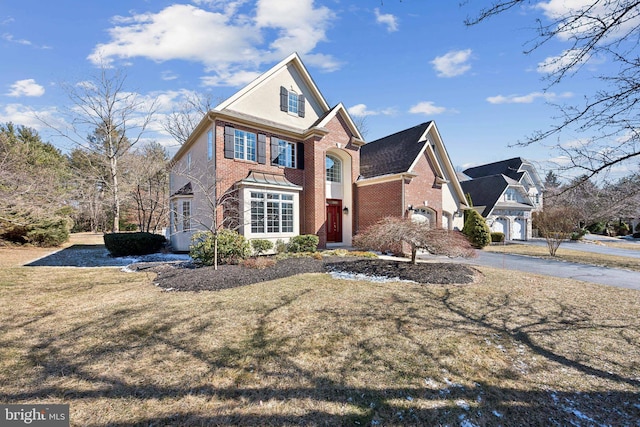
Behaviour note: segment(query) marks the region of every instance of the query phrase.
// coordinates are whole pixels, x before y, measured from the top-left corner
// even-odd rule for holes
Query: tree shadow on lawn
[[[151,413],[163,413],[161,401],[201,399],[222,402],[210,416],[205,409],[171,410],[171,415],[135,417],[132,421],[84,424],[89,426],[170,425],[434,425],[442,424],[502,425],[635,425],[640,417],[640,380],[603,369],[607,361],[588,360],[603,367],[589,366],[586,362],[554,351],[553,346],[545,346],[537,341],[538,336],[574,328],[580,330],[620,330],[620,326],[595,321],[588,313],[560,303],[538,316],[537,308],[511,298],[508,294],[487,296],[480,304],[485,309],[473,311],[456,301],[455,290],[434,291],[425,286],[422,290],[396,295],[374,307],[363,300],[351,311],[326,306],[318,307],[319,315],[330,326],[333,319],[350,328],[337,328],[348,342],[356,341],[347,358],[339,354],[344,348],[327,350],[333,372],[304,368],[299,362],[303,349],[298,344],[311,324],[294,331],[282,326],[283,318],[274,315],[291,309],[299,299],[315,297],[309,288],[287,293],[276,302],[266,302],[256,312],[256,321],[247,327],[245,339],[223,339],[215,351],[204,350],[194,334],[184,332],[184,327],[204,335],[217,319],[203,315],[193,318],[177,309],[159,312],[149,320],[149,307],[129,307],[103,313],[83,322],[59,337],[43,336],[38,344],[31,346],[27,356],[31,364],[41,367],[42,380],[77,378],[77,389],[51,384],[27,391],[8,393],[0,388],[0,401],[8,402],[59,399],[72,402],[85,401],[96,413],[102,409],[94,402],[99,399],[126,400],[131,405],[158,405]],[[444,360],[450,356],[415,332],[418,328],[484,336],[497,334],[509,338],[544,360],[604,381],[612,389],[561,391],[542,383],[521,385],[515,372],[497,371],[502,387],[477,378],[457,364],[458,371]],[[204,366],[212,377],[231,367],[241,376],[234,386],[214,386],[204,381],[183,381],[178,384],[141,377],[135,378],[96,370],[92,363],[96,355],[103,359],[115,358],[135,347],[153,351],[157,359],[171,360],[177,354],[186,355],[193,366]],[[403,378],[415,376],[422,386],[382,387],[374,382],[369,386],[350,386],[349,378],[366,376],[370,369],[382,366]],[[444,377],[432,382],[418,364],[405,366],[384,350],[394,341],[435,363]],[[112,328],[127,339],[101,342],[80,354],[67,352],[59,340],[72,343],[99,329],[108,330]],[[389,323],[391,312],[395,326],[395,336],[389,338],[388,326],[380,336],[358,338],[362,324]],[[431,310],[439,310],[439,316],[425,316],[412,297]],[[526,315],[532,318],[527,322],[515,321]],[[344,381],[336,380],[336,372],[341,372]],[[382,350],[377,339],[388,344]],[[306,403],[307,410],[295,407]]]

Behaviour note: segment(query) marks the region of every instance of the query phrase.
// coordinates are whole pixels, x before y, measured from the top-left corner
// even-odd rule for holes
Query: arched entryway
[[[352,244],[353,195],[351,182],[352,170],[352,159],[350,155],[343,150],[337,149],[332,149],[327,151],[325,158],[325,184],[327,244],[348,246]]]

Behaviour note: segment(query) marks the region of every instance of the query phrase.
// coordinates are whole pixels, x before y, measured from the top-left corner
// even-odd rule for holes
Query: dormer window
[[[280,110],[299,117],[305,117],[305,100],[304,95],[298,93],[292,89],[288,89],[281,85],[280,92]]]

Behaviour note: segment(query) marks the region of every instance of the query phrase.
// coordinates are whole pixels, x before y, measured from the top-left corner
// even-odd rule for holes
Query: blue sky
[[[45,139],[67,150],[67,143],[55,139],[35,116],[61,121],[60,110],[71,103],[61,85],[81,82],[96,73],[99,58],[127,71],[127,89],[150,99],[161,99],[157,123],[190,92],[207,92],[220,101],[294,51],[298,52],[330,106],[342,102],[354,117],[366,116],[368,142],[432,119],[436,122],[454,166],[462,168],[518,156],[537,162],[542,169],[549,167],[548,160],[563,161],[549,147],[557,143],[572,145],[580,135],[563,134],[561,140],[548,141],[548,146],[508,147],[536,131],[549,128],[558,112],[549,103],[577,102],[597,84],[595,77],[608,64],[595,62],[583,68],[579,75],[545,91],[545,61],[568,48],[563,40],[554,40],[529,55],[522,54],[527,42],[535,38],[535,18],[545,19],[564,8],[563,0],[548,0],[512,11],[475,27],[466,27],[463,19],[475,15],[488,1],[471,0],[467,2],[412,0],[263,0],[121,1],[24,0],[0,2],[0,123],[10,121],[36,128]],[[147,135],[176,152],[175,142],[156,125],[155,133]]]

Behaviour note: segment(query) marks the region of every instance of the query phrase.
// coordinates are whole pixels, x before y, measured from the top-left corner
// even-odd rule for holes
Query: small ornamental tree
[[[569,240],[572,234],[577,228],[577,215],[575,210],[565,206],[551,206],[540,212],[534,212],[533,217],[533,226],[539,230],[539,234],[545,239],[551,256],[556,256],[556,252],[563,241]]]
[[[488,245],[491,241],[491,232],[484,218],[474,209],[467,210],[467,217],[463,229],[463,233],[469,240],[472,246],[480,249]]]
[[[386,217],[354,238],[354,246],[366,250],[401,252],[403,244],[409,245],[411,253],[411,261],[414,265],[417,261],[417,251],[421,249],[426,250],[432,254],[437,255],[471,257],[475,255],[468,241],[459,232],[430,227],[427,222],[417,222],[395,217]]]

